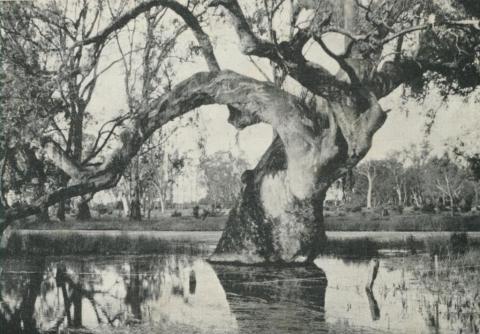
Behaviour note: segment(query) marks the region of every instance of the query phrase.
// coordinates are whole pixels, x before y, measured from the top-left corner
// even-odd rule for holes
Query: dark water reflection
[[[313,265],[305,268],[254,267],[248,266],[242,267],[227,265],[212,265],[227,296],[227,300],[234,315],[241,333],[278,333],[317,332],[325,328],[324,308],[327,280],[324,271]]]
[[[3,258],[0,279],[0,333],[245,333],[363,333],[396,332],[401,333],[470,332],[453,320],[446,310],[435,306],[437,294],[422,288],[411,272],[392,268],[401,268],[400,264],[392,262],[382,265],[373,293],[366,292],[364,288],[368,270],[366,262],[347,262],[331,258],[318,259],[315,266],[303,268],[253,267],[209,264],[201,257],[180,254],[148,256]]]

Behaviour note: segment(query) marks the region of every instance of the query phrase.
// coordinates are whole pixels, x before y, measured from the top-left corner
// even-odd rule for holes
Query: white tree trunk
[[[369,175],[367,175],[368,182],[367,197],[367,208],[370,209],[372,208],[372,202],[373,184],[373,177]]]
[[[165,203],[163,195],[161,195],[159,196],[160,204],[160,209],[161,213],[165,213]]]
[[[123,213],[124,217],[128,217],[129,215],[129,202],[127,196],[123,195],[122,194],[121,198],[123,209]]]

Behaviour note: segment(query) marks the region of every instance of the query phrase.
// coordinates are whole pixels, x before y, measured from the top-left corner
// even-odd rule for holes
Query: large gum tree
[[[100,163],[92,166],[83,166],[71,159],[48,137],[32,138],[30,144],[71,177],[68,185],[52,191],[31,205],[6,209],[6,225],[14,219],[37,213],[46,205],[52,205],[66,198],[83,195],[115,186],[126,166],[152,134],[168,122],[200,106],[215,104],[227,105],[230,114],[229,122],[239,129],[261,122],[271,124],[275,137],[255,168],[242,175],[243,189],[237,205],[231,210],[226,227],[211,260],[220,262],[269,263],[311,262],[318,254],[326,239],[323,221],[323,200],[330,185],[359,162],[370,149],[373,135],[385,122],[387,113],[378,101],[402,86],[417,92],[432,81],[446,94],[469,94],[480,82],[479,44],[480,38],[480,7],[475,0],[394,0],[242,1],[232,0],[194,1],[152,0],[142,2],[119,15],[95,35],[75,44],[70,48],[93,46],[104,42],[138,16],[155,7],[164,7],[175,13],[186,24],[193,34],[210,71],[195,73],[138,111],[120,134],[121,145]],[[274,69],[275,82],[261,81],[220,67],[204,20],[200,23],[192,7],[203,8],[203,16],[225,17],[225,23],[234,28],[241,53],[254,59],[265,58]],[[338,64],[338,73],[333,74],[329,69],[305,56],[306,45],[313,43]],[[309,104],[281,87],[285,78],[295,81],[312,97]],[[341,51],[331,48],[329,35],[342,40],[344,46]],[[289,25],[288,33],[280,33],[277,25]]]

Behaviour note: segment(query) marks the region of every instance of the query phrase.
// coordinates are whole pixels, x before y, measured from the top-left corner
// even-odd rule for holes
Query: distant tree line
[[[456,211],[468,212],[474,207],[479,205],[480,182],[466,159],[461,159],[458,155],[445,153],[440,156],[431,155],[429,144],[425,144],[418,146],[412,146],[402,151],[393,152],[385,159],[365,161],[354,169],[351,177],[353,181],[345,178],[339,183],[344,189],[344,202],[347,209],[354,210],[364,207],[371,209],[382,207],[396,208],[401,211],[405,207],[411,207],[428,212],[448,210],[452,213]]]

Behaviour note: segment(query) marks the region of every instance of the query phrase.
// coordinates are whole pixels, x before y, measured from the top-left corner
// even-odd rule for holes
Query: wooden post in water
[[[368,278],[366,286],[366,289],[370,291],[373,289],[373,286],[378,273],[379,265],[379,261],[378,259],[374,259],[370,261],[368,271]]]
[[[373,321],[376,321],[380,319],[380,310],[377,302],[372,291],[370,289],[366,288],[366,292],[369,304],[371,315]]]

